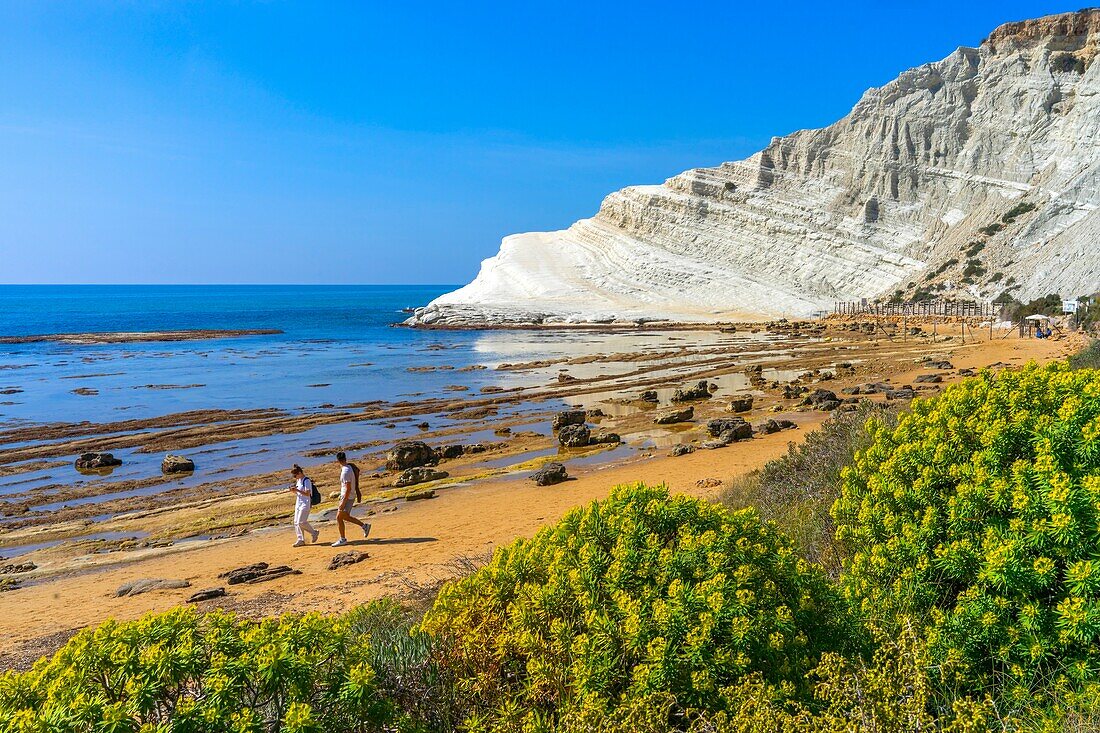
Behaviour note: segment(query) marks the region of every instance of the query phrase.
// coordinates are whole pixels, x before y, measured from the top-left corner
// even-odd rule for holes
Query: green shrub
[[[263,732],[350,731],[378,731],[392,716],[392,708],[378,695],[374,674],[365,657],[365,647],[355,644],[345,620],[312,614],[251,622],[221,612],[201,616],[187,608],[128,622],[108,622],[95,629],[80,632],[52,657],[40,660],[29,673],[5,673],[0,679],[0,730],[24,733],[55,731],[92,731],[110,733],[128,731]]]
[[[1093,678],[1100,667],[1100,554],[1097,542],[1100,504],[1100,372],[1070,370],[1065,363],[983,375],[950,388],[938,399],[916,401],[894,429],[873,425],[874,442],[844,474],[841,496],[834,507],[839,539],[848,553],[843,580],[845,591],[875,625],[887,627],[909,614],[927,626],[930,656],[943,672],[957,671],[977,685],[997,684],[1013,703],[1052,683],[1079,684]]]
[[[855,635],[847,623],[842,601],[820,570],[796,556],[788,540],[751,510],[732,512],[701,500],[669,494],[665,487],[617,486],[606,500],[573,510],[555,525],[497,550],[491,562],[472,576],[445,586],[423,622],[423,630],[450,640],[449,663],[458,671],[460,688],[476,708],[467,724],[472,730],[538,728],[545,719],[592,720],[634,708],[641,700],[663,699],[665,719],[677,719],[692,710],[720,710],[722,689],[755,672],[782,699],[798,696],[822,652],[844,648]]]
[[[1090,339],[1088,345],[1078,353],[1070,356],[1068,360],[1071,368],[1076,369],[1095,369],[1100,368],[1100,340],[1096,339]]]
[[[834,577],[840,573],[840,556],[837,551],[831,508],[840,494],[841,472],[854,462],[856,453],[871,444],[868,420],[873,417],[892,425],[897,421],[897,407],[863,401],[855,412],[840,413],[806,435],[803,441],[791,444],[786,454],[765,464],[762,468],[731,480],[721,499],[726,506],[735,510],[754,506],[764,520],[774,522],[794,543],[801,556],[821,565]]]
[[[1007,224],[1012,223],[1021,215],[1029,212],[1037,208],[1035,203],[1028,202],[1022,202],[1013,207],[1001,217],[1001,221]]]
[[[994,222],[979,229],[979,232],[988,236],[992,236],[1000,231],[1005,227],[999,222]]]

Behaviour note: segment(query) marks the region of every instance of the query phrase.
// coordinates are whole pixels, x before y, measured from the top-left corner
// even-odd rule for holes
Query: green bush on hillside
[[[7,673],[0,677],[0,730],[27,733],[82,731],[109,733],[165,731],[207,733],[244,733],[378,730],[393,717],[392,707],[381,698],[366,653],[369,647],[357,643],[344,619],[311,614],[250,622],[222,612],[201,616],[188,609],[178,609],[130,622],[108,622],[95,629],[80,632],[51,658],[40,660],[29,673]]]
[[[888,627],[910,614],[926,626],[931,660],[946,673],[958,672],[980,688],[993,684],[1010,698],[1021,702],[1035,690],[1057,684],[1075,685],[1094,678],[1100,665],[1100,448],[1100,372],[1070,370],[1065,363],[983,375],[950,388],[937,400],[916,400],[894,429],[877,426],[873,443],[844,474],[841,496],[834,507],[839,539],[848,550],[843,581],[847,593],[876,624]]]
[[[698,499],[669,495],[666,489],[636,485],[616,487],[606,500],[575,509],[555,525],[498,550],[488,566],[445,587],[425,617],[422,629],[450,640],[449,658],[475,711],[469,721],[470,729],[542,729],[548,720],[596,720],[612,711],[650,710],[658,699],[664,720],[677,719],[694,709],[720,710],[722,689],[754,673],[781,699],[796,696],[808,686],[805,677],[818,662],[822,652],[841,649],[852,635],[839,597],[820,570],[795,555],[789,542],[751,510],[732,512]]]

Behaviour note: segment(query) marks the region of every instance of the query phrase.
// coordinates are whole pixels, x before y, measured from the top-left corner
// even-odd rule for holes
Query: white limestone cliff
[[[658,319],[694,321],[803,316],[831,308],[834,301],[940,289],[988,299],[1006,290],[1022,301],[1052,292],[1073,296],[1100,291],[1100,73],[1100,8],[1003,25],[977,48],[961,48],[943,60],[906,71],[890,84],[867,92],[847,116],[831,126],[774,139],[766,149],[745,160],[682,173],[657,186],[633,186],[607,196],[596,215],[562,231],[509,235],[473,282],[416,311],[410,325],[492,325]]]

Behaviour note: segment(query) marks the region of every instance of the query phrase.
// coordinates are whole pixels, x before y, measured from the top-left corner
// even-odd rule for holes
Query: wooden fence
[[[1000,317],[1002,306],[998,304],[969,301],[950,301],[874,302],[862,301],[837,301],[834,305],[833,314],[851,316],[865,315],[874,316],[918,316],[976,318],[986,320]]]

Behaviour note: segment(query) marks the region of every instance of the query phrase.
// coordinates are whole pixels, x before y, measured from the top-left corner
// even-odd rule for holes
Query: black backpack
[[[322,499],[321,495],[316,485],[312,480],[307,478],[306,480],[310,482],[309,483],[311,488],[311,494],[310,501],[312,506],[318,505]]]

